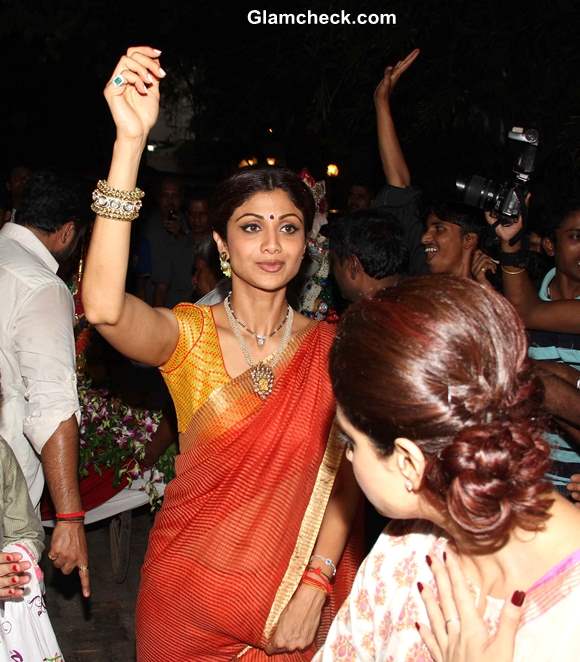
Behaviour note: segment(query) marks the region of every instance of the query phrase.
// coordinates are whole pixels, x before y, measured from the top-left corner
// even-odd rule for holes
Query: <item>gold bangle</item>
[[[97,190],[104,194],[106,196],[115,197],[124,200],[134,201],[141,200],[145,195],[143,191],[137,187],[131,191],[126,191],[113,188],[104,180],[99,180],[97,183]]]
[[[509,268],[502,265],[501,267],[502,271],[503,272],[510,275],[517,275],[522,273],[526,271],[526,269],[525,268],[521,268],[515,271],[512,271],[508,269]]]
[[[142,206],[141,200],[144,196],[144,192],[140,189],[136,188],[132,191],[124,191],[110,187],[107,182],[103,180],[99,180],[97,186],[92,195],[93,202],[91,206],[92,211],[104,218],[123,221],[133,221],[139,216],[139,212]]]

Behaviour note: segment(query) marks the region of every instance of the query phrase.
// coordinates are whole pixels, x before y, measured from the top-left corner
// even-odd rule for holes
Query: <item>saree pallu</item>
[[[260,649],[268,641],[281,614],[297,587],[311,554],[342,457],[333,426],[335,407],[328,375],[328,353],[334,336],[329,325],[317,324],[296,335],[276,367],[275,391],[264,402],[254,394],[248,371],[214,392],[193,416],[184,435],[191,449],[176,458],[176,478],[167,486],[164,502],[153,527],[143,568],[137,608],[137,660],[143,662],[164,659],[199,662],[237,659],[310,660],[315,649],[269,657]],[[362,553],[361,536],[351,536],[339,565],[334,594],[325,607],[319,637],[323,637],[338,606],[347,596]]]

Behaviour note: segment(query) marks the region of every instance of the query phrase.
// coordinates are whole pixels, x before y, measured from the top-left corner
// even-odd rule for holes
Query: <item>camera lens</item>
[[[467,205],[477,207],[481,209],[490,210],[494,208],[494,201],[496,194],[496,188],[493,181],[477,175],[474,175],[467,180],[458,177],[456,183],[456,187],[463,202]]]

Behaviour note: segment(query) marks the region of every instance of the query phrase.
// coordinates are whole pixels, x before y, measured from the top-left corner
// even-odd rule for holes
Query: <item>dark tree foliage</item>
[[[256,5],[221,5],[207,0],[150,4],[99,0],[49,2],[4,0],[0,24],[0,40],[4,70],[1,86],[2,167],[24,159],[101,173],[109,155],[112,127],[100,91],[119,55],[129,44],[150,43],[163,49],[164,66],[170,74],[163,86],[166,103],[185,93],[194,111],[192,126],[196,141],[181,154],[187,166],[210,161],[220,173],[234,166],[241,157],[268,153],[281,157],[294,169],[307,165],[320,177],[327,162],[336,160],[351,179],[380,179],[376,146],[372,94],[385,66],[419,46],[423,53],[397,88],[395,106],[402,139],[416,179],[426,186],[449,186],[458,171],[499,176],[510,167],[504,137],[511,124],[531,124],[543,131],[543,161],[555,181],[578,165],[580,157],[580,88],[577,83],[580,60],[577,38],[580,21],[580,5],[574,0],[543,2],[393,0],[389,2],[345,2],[277,3],[275,11],[353,12],[395,12],[396,26],[255,26],[247,23],[247,11]]]

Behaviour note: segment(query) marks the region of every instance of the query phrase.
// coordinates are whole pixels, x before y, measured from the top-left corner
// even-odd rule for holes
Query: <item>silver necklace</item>
[[[239,322],[235,317],[231,308],[227,303],[227,298],[224,307],[228,321],[240,346],[243,355],[250,369],[250,375],[254,392],[263,400],[267,398],[272,392],[274,385],[274,375],[273,368],[286,348],[290,339],[292,330],[294,313],[293,309],[289,305],[284,323],[284,329],[278,349],[272,354],[257,363],[253,361],[248,347],[242,335],[242,328]]]
[[[225,307],[232,316],[239,326],[249,333],[255,336],[257,345],[261,347],[265,344],[266,340],[277,334],[287,321],[291,308],[288,304],[286,314],[275,330],[268,335],[261,335],[249,328],[247,324],[240,320],[236,315],[231,304],[231,293],[230,291],[225,300]]]

